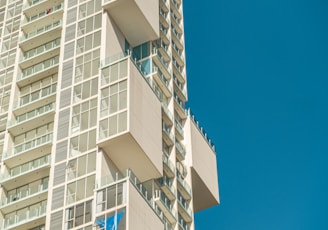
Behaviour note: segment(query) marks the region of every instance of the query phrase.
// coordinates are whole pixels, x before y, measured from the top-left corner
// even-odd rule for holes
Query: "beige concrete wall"
[[[125,40],[124,36],[114,21],[108,14],[109,13],[105,12],[105,30],[106,32],[105,41],[102,43],[105,48],[105,57],[107,57],[115,55],[124,51],[125,45]]]
[[[129,184],[129,195],[128,200],[129,198],[128,212],[128,214],[129,212],[127,224],[128,222],[127,230],[151,230],[164,229],[163,223],[161,221],[152,209],[141,196],[135,188],[130,182]]]
[[[152,90],[131,61],[130,60],[129,94],[129,128],[130,132],[156,168],[161,175],[163,170],[162,159],[162,142],[161,119],[161,105],[159,101],[155,95]]]
[[[140,8],[148,22],[151,26],[157,35],[159,36],[159,1],[155,1],[147,0],[149,1],[141,0],[135,0],[136,3],[139,8]],[[151,1],[151,5],[150,3]]]
[[[185,126],[185,133],[189,133],[190,137],[191,138],[187,138],[186,149],[188,154],[186,160],[188,165],[192,167],[192,168],[198,175],[201,180],[218,203],[219,199],[218,178],[217,170],[216,155],[206,141],[197,127],[188,116]],[[194,184],[191,186],[195,186]]]

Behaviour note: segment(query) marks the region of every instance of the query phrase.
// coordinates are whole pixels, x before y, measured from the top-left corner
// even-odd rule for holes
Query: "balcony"
[[[142,0],[103,0],[103,8],[108,12],[109,16],[113,19],[128,41],[132,47],[134,47],[150,40],[156,40],[159,36],[159,11],[158,13],[159,5],[159,1],[148,1],[146,2]],[[127,14],[130,17],[126,17]]]
[[[172,113],[168,110],[167,106],[162,104],[162,109],[163,113],[162,114],[162,118],[166,124],[168,124],[170,126],[174,125],[173,124],[173,117]]]
[[[189,206],[189,205],[179,193],[178,195],[178,209],[179,213],[183,219],[187,222],[191,222],[193,219],[193,215],[192,211]]]
[[[3,214],[7,214],[13,212],[18,209],[21,209],[27,206],[29,206],[41,200],[47,199],[48,185],[48,183],[43,183],[45,184],[42,184],[30,186],[23,190],[21,190],[15,194],[12,194],[7,196],[3,199],[1,200],[0,205],[1,210]]]
[[[173,30],[171,30],[174,35],[173,38],[174,43],[176,44],[179,49],[183,49],[184,45],[184,44],[181,33],[179,33],[172,25],[171,28]]]
[[[125,169],[130,167],[142,181],[151,179],[161,177],[163,172],[162,155],[161,114],[161,104],[153,91],[152,87],[143,76],[139,68],[132,59],[130,55],[103,66],[103,82],[107,82],[107,69],[115,68],[127,68],[125,73],[129,73],[129,76],[124,76],[127,85],[126,108],[120,113],[125,116],[121,123],[112,122],[110,114],[102,117],[99,123],[98,146],[102,148],[114,162],[119,169]],[[112,132],[108,129],[111,127],[119,127],[123,127]],[[104,85],[101,90],[106,90],[108,86]],[[148,171],[143,170],[146,167]]]
[[[171,15],[172,21],[171,19],[173,27],[181,34],[183,32],[182,30],[182,26],[181,19],[180,19],[173,13],[175,12],[171,10]]]
[[[185,159],[186,151],[186,150],[183,144],[182,144],[178,141],[176,139],[175,145],[176,153],[176,157],[177,157],[179,161],[183,161]]]
[[[184,104],[179,98],[177,95],[174,95],[174,105],[175,105],[174,107],[179,116],[183,119],[187,118],[187,115],[188,113],[184,106]]]
[[[50,21],[59,21],[62,17],[64,4],[62,3],[60,4],[50,6],[52,7],[47,8],[43,8],[41,11],[35,12],[31,15],[25,13],[25,17],[21,22],[21,26],[24,33],[28,33],[28,32],[36,29],[41,27],[46,24]]]
[[[172,97],[172,88],[169,84],[169,81],[165,78],[163,74],[158,68],[155,64],[153,67],[153,73],[152,71],[153,77],[154,79],[157,84],[161,89],[165,96],[169,98]]]
[[[58,72],[59,60],[59,56],[56,56],[39,63],[32,66],[28,68],[23,70],[21,74],[17,76],[17,84],[20,88],[27,85],[32,83],[33,82],[40,80],[46,76],[52,75]]]
[[[186,221],[185,221],[179,214],[178,219],[179,230],[190,230],[190,228]]]
[[[153,46],[155,46],[158,50],[163,58],[166,63],[170,61],[171,59],[171,53],[169,49],[169,45],[168,44],[170,43],[166,43],[163,39],[159,39],[153,42]]]
[[[168,27],[170,23],[170,20],[167,14],[167,12],[165,12],[161,7],[160,9],[160,22],[166,27]]]
[[[177,18],[181,19],[181,5],[176,2],[175,0],[171,0],[171,6],[174,6],[170,9],[172,9]]]
[[[26,142],[18,145],[15,145],[12,151],[6,152],[3,156],[3,160],[7,166],[7,167],[12,168],[30,160],[32,155],[35,159],[46,155],[51,152],[51,147],[53,139],[53,134],[49,133]]]
[[[174,143],[174,137],[172,133],[171,134],[171,129],[164,123],[163,122],[162,129],[162,133],[163,139],[168,146],[172,146]]]
[[[45,201],[29,206],[26,211],[17,211],[17,214],[9,216],[4,219],[2,224],[1,229],[11,230],[15,229],[16,230],[23,230],[30,229],[34,227],[38,226],[45,222],[46,214],[46,210],[47,206],[46,201]]]
[[[175,135],[176,139],[180,141],[184,139],[184,132],[182,127],[180,123],[176,121],[175,122],[175,132],[176,130]]]
[[[3,187],[8,191],[21,186],[27,183],[38,180],[39,179],[45,177],[49,175],[50,161],[50,155],[45,155],[47,156],[44,156],[28,162],[24,164],[9,169],[9,172],[5,173],[0,176],[0,180]]]
[[[173,164],[169,158],[164,154],[163,156],[164,170],[166,174],[169,178],[173,178],[175,175],[175,168]]]
[[[148,187],[144,186],[131,170],[127,169],[128,170],[122,170],[122,174],[116,174],[115,179],[111,176],[105,177],[100,179],[96,184],[96,190],[100,191],[105,188],[113,186],[119,183],[125,183],[128,185],[124,187],[123,193],[128,195],[129,202],[127,204],[130,208],[128,213],[126,213],[127,217],[128,221],[129,229],[144,229],[149,228],[149,223],[152,224],[151,229],[156,229],[160,226],[162,226],[165,221],[163,214],[158,208],[153,199],[152,194]],[[146,216],[147,216],[147,223],[139,220]],[[146,227],[145,224],[148,224]]]
[[[184,66],[185,60],[183,55],[183,51],[179,49],[177,45],[176,45],[173,40],[172,45],[173,49],[174,53],[173,51],[173,56],[180,66]]]
[[[155,191],[154,201],[163,212],[165,216],[168,220],[169,222],[174,224],[175,223],[177,222],[177,214],[175,210],[174,210],[170,200],[168,199],[162,191],[156,190],[158,191]]]
[[[163,26],[164,25],[160,23],[160,38],[167,43],[170,43],[170,34],[168,32],[168,28],[166,28]]]
[[[178,184],[178,190],[182,197],[187,200],[191,199],[191,193],[192,191],[190,186],[184,179],[181,174],[177,171],[176,176]]]
[[[33,93],[33,95],[28,95],[24,97],[19,99],[18,101],[14,102],[14,107],[13,111],[16,117],[20,116],[31,111],[36,110],[42,106],[45,105],[49,104],[55,101],[56,95],[56,84],[54,84],[54,85],[46,87],[39,91],[40,92]]]
[[[174,58],[174,56],[172,61],[173,65],[173,72],[180,82],[184,84],[185,82],[184,69],[185,68],[180,65],[179,64]]]
[[[218,180],[216,159],[216,155],[214,147],[211,142],[207,137],[202,128],[199,128],[198,122],[193,118],[195,117],[189,115],[186,121],[185,126],[185,130],[190,136],[186,138],[191,142],[187,144],[187,151],[191,153],[191,175],[193,187],[193,193],[194,211],[202,210],[218,204],[219,202],[219,195]]]
[[[46,43],[51,41],[61,36],[62,23],[60,19],[59,21],[54,22],[25,34],[20,38],[19,46],[25,51],[32,49],[39,46],[41,42],[39,41],[42,41],[42,43]]]
[[[19,66],[20,64],[21,69],[27,69],[27,68],[32,66],[36,63],[40,63],[45,60],[47,60],[59,55],[60,49],[60,38],[57,38],[57,39],[41,45],[26,52],[22,55],[20,61]]]
[[[170,200],[174,200],[176,196],[176,189],[172,184],[172,183],[169,178],[164,176],[164,177],[157,179],[156,181],[159,185],[161,189],[165,194],[168,199]]]
[[[172,71],[171,66],[170,68],[169,62],[165,61],[164,57],[161,54],[158,50],[159,49],[154,48],[152,51],[152,54],[153,60],[155,64],[163,74],[165,77],[165,79],[171,79]]]
[[[16,119],[13,119],[9,121],[7,126],[9,131],[13,136],[17,136],[18,134],[26,132],[28,126],[28,130],[38,128],[36,127],[41,126],[53,121],[55,112],[55,103],[51,103],[38,108],[28,112],[16,117]]]
[[[183,101],[186,101],[187,99],[187,92],[183,85],[178,81],[177,77],[173,74],[175,94],[179,97],[177,98],[182,98]]]

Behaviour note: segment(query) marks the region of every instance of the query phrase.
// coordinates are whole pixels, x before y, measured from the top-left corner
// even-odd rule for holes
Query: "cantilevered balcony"
[[[166,43],[163,39],[159,39],[155,41],[154,40],[153,44],[158,50],[163,58],[165,62],[169,62],[171,59],[171,53],[169,49],[169,43]]]
[[[28,33],[30,31],[34,30],[43,26],[47,24],[51,21],[59,21],[62,17],[64,4],[60,2],[60,4],[53,5],[53,6],[49,8],[45,8],[40,11],[34,13],[33,15],[25,14],[25,18],[23,19],[21,23],[21,27],[24,32],[24,33]]]
[[[29,161],[31,158],[31,156],[36,159],[46,155],[51,152],[51,147],[53,139],[53,137],[52,133],[48,133],[46,134],[20,144],[14,146],[12,150],[4,153],[2,161],[3,160],[7,166],[7,167],[12,168],[19,165]]]
[[[216,159],[216,155],[214,147],[211,142],[207,137],[202,128],[199,127],[199,123],[193,119],[195,118],[189,115],[186,121],[185,126],[185,130],[190,136],[186,138],[188,142],[186,145],[187,147],[187,151],[191,153],[191,160],[190,158],[191,166],[191,174],[193,189],[193,194],[194,210],[197,211],[213,206],[219,203],[219,197],[218,180]]]
[[[165,96],[169,98],[172,97],[172,88],[169,84],[169,81],[165,78],[163,74],[155,64],[153,67],[153,71],[152,73],[155,81],[165,95]]]
[[[180,66],[184,66],[185,60],[183,55],[183,51],[180,49],[178,47],[174,42],[173,40],[172,44],[173,50],[173,56]]]
[[[33,82],[37,81],[47,76],[52,75],[58,72],[59,60],[59,56],[56,56],[49,59],[45,60],[30,67],[22,70],[22,72],[17,78],[17,86],[22,87],[32,83]]]
[[[48,176],[49,175],[50,159],[50,155],[46,155],[46,156],[41,157],[17,166],[11,168],[5,173],[0,176],[0,180],[3,187],[8,191],[26,184]]]
[[[46,25],[29,32],[23,35],[20,39],[19,46],[23,49],[21,50],[26,51],[34,48],[39,46],[41,42],[39,41],[42,41],[42,43],[46,43],[51,41],[61,36],[62,23],[60,19],[59,21],[52,22]]]
[[[166,197],[170,200],[174,200],[176,196],[176,189],[173,185],[171,181],[168,177],[165,176],[156,180],[159,185],[164,193],[165,193]]]
[[[174,224],[175,223],[177,222],[177,214],[175,210],[174,211],[173,206],[171,202],[165,195],[162,191],[158,190],[155,192],[154,200],[155,202],[163,212],[165,216],[169,221],[169,222]]]
[[[181,19],[181,4],[177,3],[177,1],[173,0],[171,0],[171,6],[172,6],[171,8],[176,16],[177,17],[180,19]]]
[[[169,5],[168,0],[160,0],[160,7],[166,12],[170,11],[169,10]]]
[[[178,193],[178,198],[177,196],[178,204],[178,211],[179,213],[183,218],[186,222],[191,222],[193,218],[193,214],[191,209],[185,199]]]
[[[27,68],[32,66],[36,63],[40,63],[45,60],[47,60],[59,55],[60,47],[60,38],[56,38],[56,39],[46,43],[27,51],[21,56],[19,66],[20,64],[21,69],[27,69]]]
[[[18,116],[9,121],[7,126],[9,131],[13,136],[17,136],[19,134],[27,131],[27,127],[30,130],[46,124],[51,122],[54,118],[55,110],[55,103],[51,103],[46,105],[42,106]]]
[[[170,23],[170,18],[169,20],[168,12],[165,12],[160,6],[160,21],[166,28],[169,27]]]
[[[170,37],[171,39],[169,32],[168,33],[168,28],[165,28],[160,22],[160,38],[167,43],[170,43]]]
[[[190,228],[187,222],[183,219],[181,215],[179,213],[178,218],[178,222],[179,230],[190,230]]]
[[[152,40],[156,40],[159,36],[159,23],[158,25],[159,17],[159,1],[130,0],[103,0],[103,8],[107,11],[109,15],[115,22],[126,38],[130,44],[134,47],[148,41]],[[125,15],[129,15],[128,17]]]
[[[170,159],[164,154],[163,155],[164,170],[166,174],[169,178],[173,178],[175,175],[175,171],[176,171],[174,166]]]
[[[181,34],[183,32],[182,29],[182,25],[181,20],[173,13],[175,12],[171,10],[171,21],[174,28]]]
[[[109,70],[113,69],[120,68],[124,74],[120,77],[126,86],[126,96],[122,100],[122,108],[118,119],[112,119],[113,115],[109,114],[108,105],[103,98],[100,108],[102,116],[99,123],[98,146],[102,148],[108,155],[119,169],[131,168],[142,181],[160,177],[163,171],[162,156],[161,113],[161,104],[154,93],[154,89],[148,81],[144,78],[143,73],[131,58],[129,55],[118,60],[110,62],[102,67],[102,79],[104,83],[101,89],[104,93],[112,84],[109,75]],[[148,171],[143,170],[146,167]]]
[[[24,189],[20,189],[17,193],[11,194],[4,197],[2,199],[0,202],[0,207],[3,214],[7,214],[24,207],[29,206],[41,200],[47,199],[48,186],[48,182],[44,183],[43,184],[40,180],[40,184],[36,184],[24,186]]]
[[[102,193],[102,191],[108,187],[112,187],[118,184],[126,184],[123,188],[122,193],[127,195],[129,202],[125,204],[131,207],[127,213],[125,214],[129,216],[125,219],[129,219],[128,223],[129,229],[143,229],[147,228],[156,229],[163,225],[166,222],[163,214],[156,204],[154,202],[153,195],[152,197],[153,192],[148,186],[144,186],[143,184],[130,169],[122,170],[122,173],[117,174],[114,177],[110,176],[106,176],[97,181],[96,186],[96,191]],[[141,221],[140,222],[140,218],[144,217],[147,216],[147,222]],[[103,200],[98,201],[103,203]],[[167,226],[170,227],[169,223]],[[148,226],[151,224],[153,226]]]
[[[191,193],[192,191],[190,186],[184,179],[181,174],[177,171],[176,176],[178,184],[178,190],[180,194],[181,194],[183,198],[187,200],[191,199]]]
[[[47,203],[45,199],[44,201],[34,204],[23,209],[19,210],[14,213],[11,213],[5,216],[5,218],[2,223],[0,229],[7,230],[23,230],[30,229],[34,227],[38,226],[45,222],[46,214]]]

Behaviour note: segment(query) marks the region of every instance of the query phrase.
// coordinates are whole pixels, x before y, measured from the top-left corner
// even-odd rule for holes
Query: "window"
[[[92,219],[92,200],[90,200],[69,208],[67,210],[66,208],[66,213],[65,218],[66,224],[65,229],[70,229],[81,225],[90,222]]]

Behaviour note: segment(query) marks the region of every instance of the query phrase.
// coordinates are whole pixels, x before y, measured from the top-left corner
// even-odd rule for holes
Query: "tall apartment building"
[[[182,0],[0,0],[0,229],[17,230],[69,229],[90,230],[101,229],[138,230],[194,230],[194,212],[219,204],[219,198],[215,148],[189,111],[184,107],[187,97]]]

